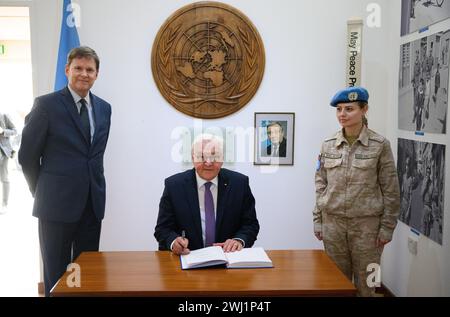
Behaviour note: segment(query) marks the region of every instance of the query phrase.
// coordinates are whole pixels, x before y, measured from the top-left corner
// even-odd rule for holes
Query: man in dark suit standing
[[[284,135],[284,130],[282,126],[279,122],[275,121],[270,123],[267,127],[267,132],[268,138],[271,142],[271,144],[267,146],[266,151],[267,155],[262,155],[265,156],[282,157],[286,157],[286,139]]]
[[[154,235],[158,242],[160,250],[170,250],[177,255],[190,253],[189,251],[213,245],[220,245],[225,252],[232,252],[253,245],[259,231],[259,224],[256,216],[255,201],[249,186],[249,180],[247,176],[227,169],[221,168],[223,164],[223,141],[218,137],[204,134],[197,137],[192,146],[192,157],[194,164],[194,169],[173,175],[165,180],[165,187],[160,201],[158,217]]]
[[[39,218],[39,235],[41,251],[44,267],[44,277],[45,293],[47,297],[51,289],[66,270],[67,266],[83,251],[98,251],[102,219],[105,211],[105,184],[103,159],[110,129],[111,105],[93,94],[89,91],[97,78],[99,67],[99,59],[95,51],[88,47],[73,48],[68,55],[65,71],[68,81],[68,86],[62,90],[36,98],[31,112],[26,116],[19,153],[19,160],[31,192],[34,197],[33,215]]]

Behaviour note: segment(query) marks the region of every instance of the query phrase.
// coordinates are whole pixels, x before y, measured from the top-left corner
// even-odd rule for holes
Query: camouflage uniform
[[[401,189],[401,212],[400,219],[405,223],[409,225],[410,220],[411,216],[411,211],[412,205],[411,207],[412,199],[412,193],[414,182],[412,181],[414,181],[413,177],[412,177],[408,175],[408,171],[407,170],[403,176],[403,177]]]
[[[327,253],[350,280],[354,279],[359,295],[364,296],[370,296],[374,294],[374,289],[367,286],[366,279],[371,272],[365,272],[369,263],[380,263],[382,248],[376,248],[377,238],[391,240],[400,210],[400,199],[398,178],[390,145],[388,140],[364,126],[357,140],[350,147],[341,130],[334,136],[325,140],[321,148],[320,164],[315,175],[316,191],[316,205],[313,213],[314,223],[314,231],[322,233],[325,249]]]
[[[429,174],[423,179],[422,186],[422,194],[424,211],[423,215],[422,224],[422,232],[425,236],[429,237],[430,235],[431,229],[433,225],[432,202],[433,190],[433,183]]]
[[[431,91],[431,75],[434,62],[434,59],[430,51],[430,57],[429,55],[426,59],[425,73],[426,85],[426,98],[427,102],[426,107],[426,113],[429,113],[429,106]],[[428,116],[425,117],[428,118]]]
[[[419,58],[417,58],[415,63],[413,73],[414,71],[414,75],[412,83],[413,83],[413,90],[414,100],[413,104],[414,110],[413,123],[415,122],[418,110],[419,100],[418,102],[419,96],[419,91],[418,93],[419,88],[421,75],[422,71],[421,69],[421,65],[418,59]]]

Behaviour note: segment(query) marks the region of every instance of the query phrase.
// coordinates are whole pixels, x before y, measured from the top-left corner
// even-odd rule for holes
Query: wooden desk
[[[209,268],[190,270],[181,270],[179,257],[167,251],[143,252],[83,252],[76,262],[81,267],[81,287],[68,287],[66,283],[67,277],[71,272],[66,272],[51,292],[51,296],[353,296],[357,293],[354,285],[346,278],[326,254],[321,250],[275,250],[267,252],[274,264],[275,268],[241,269]]]

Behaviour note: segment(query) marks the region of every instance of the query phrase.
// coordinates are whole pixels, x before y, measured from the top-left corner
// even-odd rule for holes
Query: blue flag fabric
[[[56,70],[55,85],[54,87],[55,91],[59,90],[65,87],[68,83],[67,78],[65,74],[65,67],[67,60],[67,56],[71,49],[80,46],[80,43],[77,30],[74,19],[73,12],[73,8],[70,0],[64,0],[63,6],[62,23],[61,28],[60,41],[57,64]]]

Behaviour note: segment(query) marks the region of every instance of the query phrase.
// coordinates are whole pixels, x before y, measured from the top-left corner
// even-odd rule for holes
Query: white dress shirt
[[[272,156],[276,157],[280,155],[278,153],[279,145],[280,144],[273,144],[272,142],[271,156]]]
[[[90,98],[89,92],[85,98],[83,98],[80,96],[68,85],[68,88],[75,102],[75,103],[79,114],[81,109],[81,104],[80,99],[85,99],[89,117],[90,124],[90,128],[91,142],[92,143],[95,130],[95,123],[93,117],[93,109]]]
[[[205,211],[205,183],[209,181],[202,179],[196,171],[196,176],[199,202],[202,233],[203,242],[205,243],[205,218],[206,220]],[[217,220],[217,207],[218,185],[218,178],[217,176],[209,182],[213,183],[210,187],[214,203],[214,208],[215,220]]]
[[[203,242],[205,245],[205,235],[206,237],[205,228],[205,223],[206,219],[205,212],[205,183],[208,181],[201,178],[196,171],[196,177],[198,193],[198,197],[200,212],[202,235]],[[212,184],[210,187],[211,192],[213,197],[214,207],[215,220],[217,221],[217,208],[218,186],[218,176],[210,181]],[[240,241],[243,247],[245,247],[245,243],[242,239],[238,238],[232,238],[239,241]],[[173,250],[173,245],[176,239],[174,239],[170,245],[170,250]],[[219,242],[224,242],[223,240]]]

